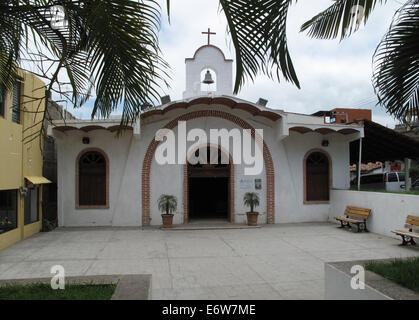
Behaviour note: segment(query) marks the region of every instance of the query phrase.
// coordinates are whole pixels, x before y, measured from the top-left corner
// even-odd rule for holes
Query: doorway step
[[[246,224],[237,224],[231,223],[225,220],[199,220],[197,221],[193,221],[189,223],[185,224],[173,225],[173,228],[160,228],[163,230],[175,230],[173,231],[182,230],[211,230],[234,229],[253,229],[262,227],[260,226],[249,226]]]

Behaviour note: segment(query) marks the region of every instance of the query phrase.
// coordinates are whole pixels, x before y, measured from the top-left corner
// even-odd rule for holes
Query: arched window
[[[97,150],[84,151],[78,158],[77,165],[77,204],[78,208],[107,208],[109,204],[108,197],[108,185],[109,181],[108,166],[108,161],[105,154]]]
[[[329,156],[323,152],[317,151],[312,151],[307,154],[304,160],[304,174],[305,178],[304,185],[304,203],[323,203],[329,201],[329,191],[331,184],[331,162]]]

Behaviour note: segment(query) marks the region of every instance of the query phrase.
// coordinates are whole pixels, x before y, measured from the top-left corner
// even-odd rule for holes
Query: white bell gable
[[[232,95],[233,89],[232,68],[233,60],[229,59],[226,59],[224,53],[218,47],[211,45],[205,45],[201,47],[195,52],[194,57],[185,59],[186,69],[186,88],[182,98],[187,99],[195,96],[208,95],[208,91],[203,91],[201,88],[202,78],[202,71],[209,69],[215,79],[215,91],[212,91],[214,95]]]

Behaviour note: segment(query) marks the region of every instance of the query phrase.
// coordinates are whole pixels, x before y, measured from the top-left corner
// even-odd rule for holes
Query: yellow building
[[[43,159],[42,155],[43,139],[40,134],[43,123],[43,113],[45,109],[45,84],[34,75],[21,71],[19,81],[15,82],[13,89],[7,92],[0,88],[0,250],[5,248],[18,241],[28,237],[40,231],[42,226],[42,184],[50,182],[42,177],[42,171]]]

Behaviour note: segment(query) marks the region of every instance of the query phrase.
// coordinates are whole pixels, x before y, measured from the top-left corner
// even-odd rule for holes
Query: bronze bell
[[[204,78],[203,83],[206,84],[212,84],[214,83],[214,79],[213,81],[211,74],[209,70],[207,70],[207,71]]]

